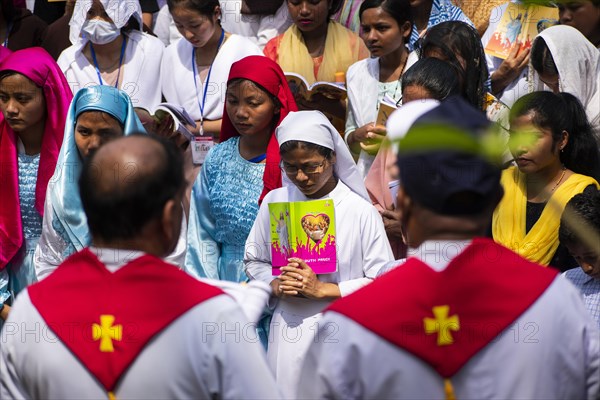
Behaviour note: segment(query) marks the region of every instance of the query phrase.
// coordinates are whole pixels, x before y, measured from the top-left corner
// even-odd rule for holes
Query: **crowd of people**
[[[485,11],[451,0],[69,0],[62,2],[0,0],[0,398],[458,398],[599,399],[600,389],[600,1],[594,0],[547,2],[557,17],[525,45],[515,40],[505,59],[485,51],[510,3],[527,8],[525,1],[490,1]],[[272,211],[279,204],[289,204],[321,224],[309,257],[299,250],[311,224],[288,222],[290,214]],[[335,272],[318,274],[315,266],[324,259],[326,233],[335,249]],[[273,254],[276,243],[286,251],[283,266]],[[320,205],[333,206],[334,218],[324,219]],[[298,75],[309,87],[298,87]]]

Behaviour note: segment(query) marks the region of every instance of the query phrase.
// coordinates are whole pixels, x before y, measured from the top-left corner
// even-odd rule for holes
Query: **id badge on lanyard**
[[[196,136],[191,144],[192,148],[192,160],[195,165],[202,165],[205,161],[209,151],[214,145],[214,139],[210,136]]]
[[[206,99],[213,65],[210,66],[202,94],[202,98],[201,101],[198,95],[198,90],[195,53],[196,49],[194,48],[192,52],[192,65],[196,94],[201,117],[201,123],[199,135],[195,137],[193,143],[191,143],[192,149],[192,160],[195,165],[202,165],[205,161],[207,155],[210,150],[215,144],[211,135],[204,136],[204,133],[202,125],[204,116],[204,107],[206,103]],[[217,54],[223,42],[225,34],[225,30],[222,30],[217,47]]]

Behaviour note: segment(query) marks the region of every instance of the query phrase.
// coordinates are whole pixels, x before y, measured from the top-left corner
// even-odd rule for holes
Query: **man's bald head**
[[[101,147],[84,165],[79,182],[82,204],[88,220],[88,224],[93,237],[102,241],[129,240],[134,239],[149,223],[162,217],[163,209],[168,200],[177,198],[182,192],[185,184],[182,157],[177,148],[169,142],[162,139],[139,134],[132,135],[114,140]]]

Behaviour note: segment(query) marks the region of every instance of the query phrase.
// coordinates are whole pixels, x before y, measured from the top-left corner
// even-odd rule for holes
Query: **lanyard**
[[[117,78],[116,82],[114,86],[114,87],[118,89],[118,86],[121,69],[123,59],[125,51],[126,45],[126,38],[123,38],[120,57],[119,60],[119,64]],[[100,85],[104,85],[103,82],[99,68],[95,52],[93,46],[92,42],[90,40],[90,47],[92,58],[93,58],[94,66],[96,70]]]
[[[3,43],[3,47],[8,47],[8,41],[10,33],[12,29],[13,24],[11,20],[7,25],[6,32],[6,37]]]
[[[197,77],[196,64],[196,60],[195,56],[196,48],[194,47],[192,51],[192,66],[194,79],[195,89],[196,96],[200,112],[200,121],[201,125],[203,124],[204,112],[204,108],[206,100],[207,92],[210,80],[211,73],[214,62],[210,65],[202,96],[202,103],[200,100],[198,93]],[[224,39],[225,32],[226,31],[222,30],[218,43],[217,48],[217,54],[222,44]]]

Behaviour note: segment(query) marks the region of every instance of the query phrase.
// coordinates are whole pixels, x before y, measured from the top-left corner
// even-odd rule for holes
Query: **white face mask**
[[[100,19],[92,19],[85,21],[82,27],[83,37],[89,39],[92,43],[101,45],[109,43],[115,40],[121,33],[120,29],[112,22],[105,21]]]

